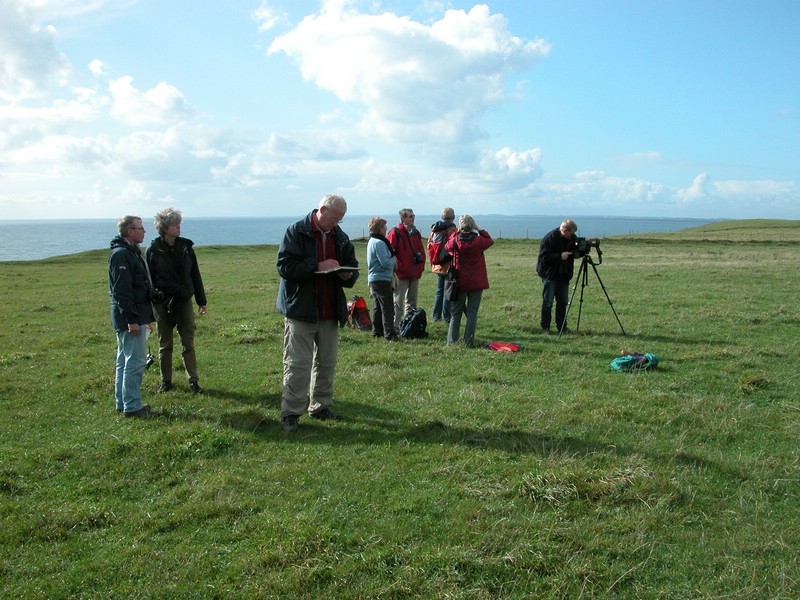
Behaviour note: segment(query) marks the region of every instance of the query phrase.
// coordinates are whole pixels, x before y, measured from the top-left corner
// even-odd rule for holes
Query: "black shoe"
[[[288,415],[283,418],[283,430],[287,432],[293,432],[297,431],[298,425],[298,415]]]
[[[198,382],[190,382],[189,386],[190,386],[191,391],[196,394],[203,394],[204,392],[203,388],[200,387]]]
[[[313,418],[320,420],[340,420],[341,416],[333,412],[327,408],[323,408],[315,413],[309,415]]]
[[[174,388],[173,384],[169,381],[163,381],[160,385],[157,391],[158,393],[162,393],[167,392],[173,389]]]
[[[143,419],[148,419],[157,418],[161,414],[157,411],[151,410],[150,405],[143,405],[139,410],[130,412],[124,412],[124,417],[138,418]]]

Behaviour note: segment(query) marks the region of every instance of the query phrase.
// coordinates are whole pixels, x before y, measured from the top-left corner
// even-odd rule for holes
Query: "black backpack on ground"
[[[428,336],[427,329],[427,320],[425,311],[421,308],[411,308],[404,316],[400,324],[399,331],[399,336],[407,338],[424,338]]]

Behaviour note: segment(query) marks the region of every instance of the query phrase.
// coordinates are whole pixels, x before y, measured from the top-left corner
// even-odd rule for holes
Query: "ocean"
[[[0,261],[17,261],[36,260],[97,249],[106,249],[116,233],[116,219],[94,219],[90,220],[0,220]],[[197,246],[279,244],[288,225],[303,217],[299,215],[295,217],[213,218],[183,218],[182,235],[194,241]],[[714,222],[710,219],[575,216],[580,236],[600,238],[615,235],[658,232],[671,232]],[[473,215],[479,227],[487,230],[494,238],[538,239],[561,223],[561,217],[521,215]],[[367,237],[369,216],[347,215],[341,226],[353,238]],[[431,224],[438,220],[438,215],[418,215],[416,220],[423,237],[427,238]],[[151,222],[145,221],[147,231],[144,247],[157,235]],[[389,227],[396,223],[390,220]]]

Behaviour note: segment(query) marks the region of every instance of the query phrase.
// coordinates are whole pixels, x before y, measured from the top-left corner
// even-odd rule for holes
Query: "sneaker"
[[[298,415],[288,415],[283,418],[283,430],[287,432],[293,432],[297,431],[298,425]]]
[[[189,386],[190,386],[191,391],[195,394],[203,394],[204,392],[203,388],[200,387],[198,382],[194,381],[196,382],[190,382]]]
[[[324,408],[310,415],[312,418],[320,420],[340,420],[341,416],[335,413],[328,408]]]
[[[130,412],[124,412],[124,417],[138,418],[143,419],[151,419],[160,416],[160,413],[151,409],[149,405],[143,405],[139,410]]]
[[[157,391],[159,393],[164,393],[169,391],[173,389],[174,387],[171,381],[163,381],[160,385]]]

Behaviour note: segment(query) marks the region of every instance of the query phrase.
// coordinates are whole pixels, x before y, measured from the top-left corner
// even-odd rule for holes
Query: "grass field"
[[[614,237],[602,240],[603,262],[597,269],[627,334],[623,335],[594,273],[590,272],[583,303],[570,308],[570,327],[580,331],[559,339],[538,334],[539,284],[534,272],[537,241],[500,239],[486,254],[491,289],[484,293],[478,324],[478,341],[518,341],[524,348],[516,354],[444,346],[445,324],[431,324],[429,339],[390,344],[349,328],[342,331],[334,407],[346,420],[320,423],[303,418],[297,434],[285,434],[279,425],[283,318],[273,309],[277,290],[276,247],[200,247],[197,252],[209,296],[209,314],[198,319],[197,349],[204,395],[193,396],[177,371],[178,390],[157,396],[157,366],[145,373],[144,399],[165,414],[152,422],[119,418],[113,403],[114,336],[108,318],[106,252],[93,252],[32,262],[0,264],[0,598],[78,598],[787,598],[800,598],[800,490],[797,337],[800,320],[800,221],[739,221],[714,224],[678,233]],[[607,365],[622,349],[658,354],[662,362],[652,373],[616,374]],[[419,293],[426,310],[432,303],[434,278],[427,272]],[[368,296],[365,276],[352,292]],[[356,242],[362,261],[366,244]]]

